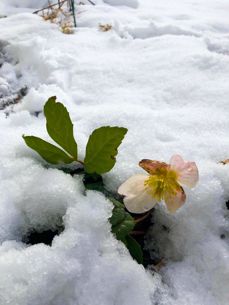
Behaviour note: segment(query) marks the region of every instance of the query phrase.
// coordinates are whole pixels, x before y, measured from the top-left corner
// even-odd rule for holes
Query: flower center
[[[152,174],[145,180],[144,184],[147,190],[152,196],[154,198],[158,201],[160,201],[164,199],[164,197],[165,193],[168,193],[172,195],[176,194],[177,190],[179,187],[179,185],[177,181],[178,176],[176,172],[175,171],[168,168],[158,168],[152,176]]]

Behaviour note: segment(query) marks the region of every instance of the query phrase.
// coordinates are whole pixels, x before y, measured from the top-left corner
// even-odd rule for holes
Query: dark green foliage
[[[115,164],[116,160],[116,156],[118,152],[118,148],[127,132],[127,128],[117,127],[104,126],[97,129],[93,131],[89,138],[86,149],[86,154],[84,162],[85,166],[86,173],[93,173],[102,174],[108,172],[112,169]]]
[[[25,142],[30,148],[34,150],[44,159],[48,162],[52,164],[66,163],[66,164],[70,163],[74,160],[69,156],[62,150],[54,145],[53,145],[48,142],[47,142],[40,138],[33,136],[23,136],[23,138]]]
[[[77,152],[77,144],[74,138],[73,131],[73,124],[71,120],[68,112],[64,105],[60,102],[56,102],[56,97],[49,98],[44,107],[44,112],[46,119],[46,125],[47,131],[50,137],[58,144],[76,161],[78,157]]]
[[[83,174],[83,181],[86,189],[99,191],[104,194],[107,198],[113,202],[114,206],[112,215],[110,219],[112,230],[117,239],[122,241],[125,244],[133,258],[139,263],[143,263],[143,254],[140,246],[134,238],[130,236],[135,226],[135,220],[125,208],[121,198],[106,189],[101,174],[108,172],[112,169],[116,162],[116,157],[118,152],[118,148],[127,132],[127,128],[104,126],[93,131],[89,138],[86,149],[86,154],[84,162],[78,160],[78,150],[73,131],[74,127],[68,112],[64,105],[56,101],[56,97],[49,98],[44,107],[44,112],[46,119],[46,127],[49,135],[61,148],[34,136],[23,136],[24,141],[29,147],[37,152],[43,159],[52,164],[68,164],[75,161],[80,163],[80,167],[74,168],[65,167],[61,169],[66,173],[75,174]]]

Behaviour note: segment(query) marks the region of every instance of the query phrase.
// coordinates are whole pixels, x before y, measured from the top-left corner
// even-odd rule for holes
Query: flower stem
[[[143,235],[146,233],[143,231],[138,230],[140,231],[131,231],[131,235]]]
[[[148,212],[143,216],[137,219],[135,219],[135,223],[138,223],[144,220],[150,215],[151,211]]]
[[[80,160],[77,160],[77,162],[84,166],[84,162]]]

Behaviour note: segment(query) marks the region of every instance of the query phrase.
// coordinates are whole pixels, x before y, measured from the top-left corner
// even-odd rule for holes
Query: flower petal
[[[129,212],[139,214],[144,213],[148,211],[154,207],[157,202],[147,190],[147,189],[144,184],[146,179],[148,178],[148,175],[143,175],[139,174],[131,177],[120,186],[118,190],[118,193],[125,196],[123,201],[125,206]]]
[[[182,187],[180,185],[177,189],[176,193],[166,192],[164,195],[164,200],[170,213],[175,213],[177,209],[179,209],[184,203],[186,199],[186,196],[184,191]]]
[[[144,188],[144,184],[145,180],[147,180],[149,176],[144,174],[137,174],[132,176],[123,183],[118,189],[118,193],[125,196],[134,195],[140,191]]]
[[[157,201],[145,190],[141,192],[134,196],[131,196],[125,197],[123,201],[125,206],[128,211],[132,213],[139,214],[144,213],[150,210],[156,205]]]
[[[185,162],[182,157],[178,155],[173,155],[170,161],[171,168],[176,171],[176,172],[178,175],[178,181],[182,184],[186,185],[191,188],[195,186],[199,178],[198,169],[195,162]]]
[[[155,161],[155,160],[144,159],[139,162],[139,166],[141,167],[150,174],[152,175],[156,174],[157,171],[163,169],[161,168],[168,169],[169,167],[169,165],[164,162]]]

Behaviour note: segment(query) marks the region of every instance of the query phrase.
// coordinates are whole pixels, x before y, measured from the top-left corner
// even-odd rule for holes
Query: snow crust
[[[229,298],[229,242],[228,213],[225,203],[229,198],[229,168],[217,162],[229,157],[229,136],[228,113],[229,35],[228,2],[224,0],[178,0],[174,2],[167,0],[155,1],[151,0],[95,1],[97,5],[77,6],[77,28],[74,35],[63,35],[54,24],[45,23],[40,17],[27,12],[45,5],[45,1],[12,1],[0,1],[1,14],[11,16],[0,19],[1,39],[9,43],[3,49],[14,61],[3,65],[0,70],[0,93],[6,92],[22,84],[27,84],[29,91],[20,104],[14,106],[13,111],[7,118],[2,110],[0,116],[0,195],[0,305],[7,305],[166,305],[227,305]],[[82,159],[88,136],[94,128],[103,125],[115,125],[127,127],[130,131],[120,149],[117,165],[105,178],[107,185],[115,190],[130,175],[141,172],[137,165],[139,160],[146,158],[168,161],[172,154],[179,153],[186,159],[196,161],[200,172],[200,182],[194,190],[186,190],[188,202],[172,217],[161,204],[153,215],[153,226],[147,237],[147,245],[152,253],[164,258],[166,263],[158,274],[147,271],[132,260],[124,246],[112,236],[108,220],[113,206],[102,195],[92,192],[84,193],[80,178],[69,176],[54,168],[45,168],[45,163],[24,144],[21,134],[33,134],[47,139],[44,116],[41,112],[45,101],[50,95],[56,95],[68,108],[75,125],[75,132]],[[50,228],[55,228],[63,221],[66,229],[55,238],[51,247],[41,244],[29,246],[22,242],[22,236],[33,228],[41,231]],[[112,24],[112,30],[105,33],[99,31],[98,24]]]

